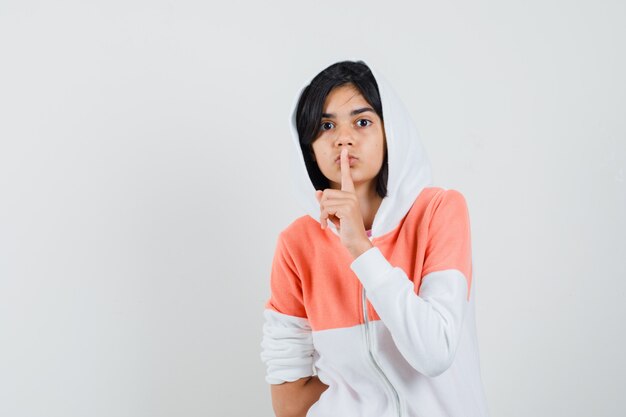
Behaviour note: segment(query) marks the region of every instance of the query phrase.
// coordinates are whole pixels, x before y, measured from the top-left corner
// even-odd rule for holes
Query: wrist
[[[354,259],[358,258],[359,256],[374,246],[369,239],[361,241],[357,244],[353,246],[355,247],[350,248],[349,250],[351,254]]]

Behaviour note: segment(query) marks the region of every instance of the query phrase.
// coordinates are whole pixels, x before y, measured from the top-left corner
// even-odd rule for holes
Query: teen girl
[[[470,223],[466,201],[459,191],[432,186],[430,166],[408,112],[385,80],[362,61],[334,63],[312,79],[298,94],[290,122],[295,146],[295,190],[307,214],[295,220],[279,234],[271,271],[271,295],[266,305],[261,356],[266,365],[275,414],[279,417],[303,416],[316,417],[488,417],[488,412],[482,386],[474,317]]]

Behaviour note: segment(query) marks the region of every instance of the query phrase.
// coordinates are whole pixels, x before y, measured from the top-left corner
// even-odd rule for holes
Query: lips
[[[352,163],[358,159],[357,157],[351,154],[348,154],[349,162]],[[336,163],[340,163],[341,161],[341,154],[340,154],[336,157],[335,162]]]

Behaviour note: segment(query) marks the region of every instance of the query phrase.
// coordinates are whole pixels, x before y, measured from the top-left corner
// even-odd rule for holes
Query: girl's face
[[[332,89],[326,98],[323,108],[320,133],[312,144],[315,159],[323,175],[328,178],[332,189],[341,189],[341,181],[340,154],[343,147],[348,147],[350,159],[351,175],[356,189],[364,187],[368,189],[375,189],[375,179],[382,166],[386,145],[383,122],[372,107],[365,99],[356,87],[351,84],[346,84]]]

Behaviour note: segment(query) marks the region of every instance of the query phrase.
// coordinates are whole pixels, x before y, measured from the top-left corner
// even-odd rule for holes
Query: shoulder
[[[454,189],[449,189],[441,188],[432,199],[427,210],[430,224],[439,224],[446,227],[452,227],[456,224],[461,224],[465,225],[469,223],[469,213],[466,199],[464,195],[461,191]]]
[[[454,189],[448,189],[443,187],[432,186],[428,187],[425,187],[419,194],[410,210],[414,216],[419,216],[426,214],[432,213],[442,206],[450,208],[450,207],[465,208],[467,204],[465,197],[461,191]]]
[[[416,219],[420,222],[424,221],[429,224],[435,219],[440,219],[445,222],[451,218],[468,217],[467,201],[463,193],[459,190],[433,186],[424,188],[417,198],[411,209],[411,213],[410,217]]]
[[[440,192],[439,192],[435,201],[439,205],[443,204],[447,205],[458,206],[462,206],[460,207],[466,206],[466,200],[464,195],[461,191],[454,189],[446,189],[442,188]]]
[[[278,234],[277,243],[277,249],[285,259],[290,259],[296,269],[302,264],[307,264],[311,262],[319,248],[325,248],[324,241],[329,238],[330,230],[322,230],[319,222],[308,215],[304,215],[296,219],[289,224]]]
[[[308,215],[304,215],[295,219],[282,230],[279,234],[279,239],[289,245],[292,245],[298,242],[302,242],[315,237],[315,234],[318,234],[321,229],[320,223]]]

